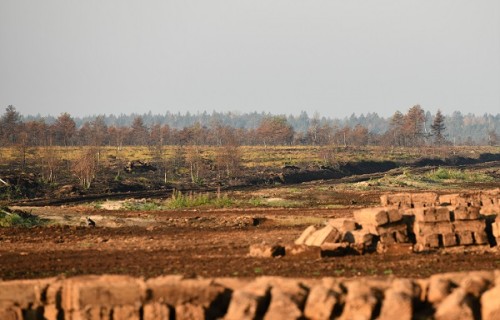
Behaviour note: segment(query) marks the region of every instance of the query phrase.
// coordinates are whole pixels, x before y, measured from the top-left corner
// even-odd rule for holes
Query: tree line
[[[459,112],[455,112],[450,116],[445,116],[439,111],[434,115],[417,105],[410,108],[404,113],[397,111],[388,119],[382,118],[373,113],[341,119],[328,119],[316,113],[311,117],[305,112],[297,116],[274,115],[263,113],[252,113],[239,115],[232,113],[203,113],[195,115],[188,112],[184,115],[168,113],[164,115],[143,114],[98,116],[83,118],[74,118],[68,113],[62,113],[58,117],[22,116],[13,105],[9,105],[0,119],[0,146],[105,146],[146,145],[150,146],[167,145],[212,145],[216,146],[229,145],[324,145],[355,146],[378,145],[385,146],[460,145],[497,145],[500,125],[500,115],[463,115]]]

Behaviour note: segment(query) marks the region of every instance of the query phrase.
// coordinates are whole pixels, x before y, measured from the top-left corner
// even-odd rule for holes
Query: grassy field
[[[470,159],[479,158],[482,153],[500,154],[500,147],[387,148],[377,147],[348,148],[328,146],[240,146],[236,152],[240,155],[239,166],[232,169],[231,173],[226,173],[222,167],[216,165],[221,150],[212,146],[188,146],[179,151],[179,146],[164,146],[161,153],[150,147],[126,147],[119,149],[112,147],[103,147],[91,153],[93,159],[99,159],[93,170],[86,176],[73,168],[80,163],[79,159],[89,147],[71,147],[31,148],[27,150],[24,165],[18,148],[0,148],[0,179],[10,179],[11,186],[0,185],[0,201],[25,198],[63,196],[76,187],[76,194],[101,194],[109,192],[124,192],[138,190],[159,190],[164,188],[194,191],[197,187],[215,189],[218,185],[229,186],[233,185],[248,186],[252,185],[251,179],[258,179],[258,184],[282,184],[283,166],[295,166],[305,169],[319,170],[322,164],[336,169],[339,177],[352,174],[345,164],[349,162],[376,161],[370,164],[367,172],[381,172],[397,167],[397,170],[383,176],[379,175],[366,181],[336,185],[335,188],[363,191],[374,189],[387,190],[398,188],[408,188],[417,190],[434,189],[468,183],[493,183],[498,175],[485,170],[480,171],[476,168],[472,171],[466,168],[430,167],[428,171],[412,171],[412,163],[424,159],[447,159],[459,157]],[[339,205],[318,198],[314,195],[302,196],[303,189],[294,187],[286,190],[280,196],[247,194],[242,197],[198,194],[178,194],[161,204],[130,204],[131,209],[148,210],[162,208],[170,209],[192,207],[301,207],[319,204],[326,207]],[[134,160],[151,163],[159,170],[153,171],[125,171],[127,163]],[[388,169],[381,170],[378,161],[393,161]],[[184,160],[174,167],[173,162],[180,154]],[[190,158],[194,154],[199,158],[195,166]],[[54,172],[54,179],[48,179],[49,169]],[[48,169],[50,159],[56,159],[52,167]],[[82,178],[87,178],[91,183],[85,185]],[[195,180],[192,173],[197,169],[197,176]],[[320,196],[324,190],[317,190]],[[314,180],[325,179],[321,177]]]
[[[430,158],[441,158],[453,156],[477,157],[482,153],[500,153],[500,147],[481,146],[453,147],[394,148],[374,147],[358,147],[306,146],[240,146],[239,150],[243,166],[251,168],[256,166],[267,167],[279,167],[285,165],[298,165],[314,163],[322,164],[326,161],[341,162],[367,160],[389,160],[394,161],[415,160],[423,157]],[[124,161],[139,160],[152,160],[156,154],[149,148],[144,146],[127,146],[119,150],[115,147],[100,147],[101,158],[105,165],[111,159],[120,159]],[[81,153],[86,147],[50,147],[58,159],[65,161],[73,161],[79,157]],[[14,163],[21,160],[21,154],[19,150],[13,147],[1,147],[0,152],[0,163]],[[26,157],[27,164],[36,163],[39,159],[42,148],[28,148]],[[198,146],[204,159],[214,159],[217,147],[209,146]],[[172,158],[176,152],[177,146],[164,146],[162,150],[162,158],[167,159]],[[183,147],[187,155],[196,147],[190,146]]]

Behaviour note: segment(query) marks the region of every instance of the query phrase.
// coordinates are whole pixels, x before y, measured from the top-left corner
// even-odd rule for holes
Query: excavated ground
[[[189,277],[252,277],[264,275],[274,275],[290,277],[325,277],[390,276],[419,278],[442,272],[499,269],[500,255],[496,247],[488,248],[456,247],[453,252],[440,250],[435,252],[417,254],[405,249],[391,254],[366,254],[362,256],[351,256],[319,258],[315,257],[303,258],[288,256],[280,258],[257,258],[248,256],[250,245],[263,242],[286,245],[293,243],[307,226],[324,223],[329,218],[350,217],[353,210],[378,205],[380,194],[388,192],[416,192],[415,187],[406,188],[400,185],[388,187],[372,186],[370,179],[376,178],[376,174],[356,176],[338,180],[323,180],[286,186],[266,187],[232,191],[228,197],[246,201],[258,199],[271,205],[280,201],[293,207],[296,203],[307,208],[293,209],[284,208],[150,211],[138,211],[91,209],[90,205],[52,206],[21,207],[23,209],[51,222],[52,226],[29,228],[0,228],[0,279],[26,279],[60,275],[101,274],[123,274],[148,278],[168,274],[179,274]],[[478,183],[463,183],[459,185],[446,185],[431,189],[442,194],[499,187],[498,177],[499,162],[481,164],[478,169],[487,170],[493,181]],[[85,216],[90,216],[98,223],[96,228],[85,228]],[[399,168],[385,174],[401,175]],[[360,185],[352,187],[356,181],[365,181]],[[427,167],[410,170],[432,170]]]
[[[370,276],[427,277],[435,273],[472,270],[488,270],[500,268],[500,256],[494,248],[478,250],[459,249],[455,252],[438,252],[417,254],[406,251],[389,254],[368,254],[361,256],[353,256],[318,258],[300,258],[287,256],[280,258],[254,258],[248,256],[249,246],[264,241],[274,244],[292,243],[311,222],[320,222],[329,218],[350,216],[353,208],[335,209],[247,209],[168,211],[144,211],[140,212],[95,210],[89,212],[85,207],[42,207],[30,209],[42,217],[59,220],[58,224],[50,227],[22,228],[0,228],[0,279],[12,279],[37,278],[59,275],[100,274],[107,273],[151,277],[167,274],[181,274],[187,277],[253,277],[263,275],[276,275],[290,277],[314,277],[337,276],[347,277]],[[90,215],[96,220],[98,227],[88,228],[82,225],[86,215]]]

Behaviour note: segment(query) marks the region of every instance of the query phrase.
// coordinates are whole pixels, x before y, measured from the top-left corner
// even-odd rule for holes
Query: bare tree
[[[56,140],[56,144],[61,144],[65,146],[68,146],[72,137],[76,134],[76,126],[75,122],[72,118],[68,113],[62,113],[57,119],[53,126],[53,130]]]
[[[294,130],[285,117],[276,116],[264,118],[261,122],[259,126],[256,130],[258,136],[264,145],[284,145],[291,144],[293,140],[294,134]]]
[[[351,129],[349,126],[345,125],[344,127],[336,131],[335,135],[335,141],[337,145],[342,145],[345,147],[346,147],[351,144],[350,143]]]
[[[149,133],[149,132],[148,128],[144,125],[143,118],[140,116],[136,116],[133,121],[130,132],[129,133],[129,140],[132,145],[146,145],[148,141]]]
[[[221,139],[224,143],[216,147],[215,156],[215,164],[218,170],[219,174],[219,178],[222,178],[223,171],[227,177],[232,177],[241,166],[241,158],[242,158],[239,145],[239,142],[236,136],[225,131],[225,135]]]
[[[49,142],[52,143],[52,139],[50,129],[47,125],[43,119],[39,120],[24,122],[25,129],[28,134],[29,138],[29,146],[40,146],[47,145]]]
[[[128,133],[128,128],[126,127],[122,127],[112,126],[108,128],[108,135],[110,140],[110,144],[114,146],[115,147],[117,152],[121,150],[123,146],[126,137]]]
[[[45,145],[38,150],[39,158],[41,166],[40,174],[43,181],[50,183],[57,181],[57,175],[59,171],[61,160],[57,152],[57,149],[49,145]]]
[[[202,183],[202,177],[205,172],[205,169],[201,149],[198,145],[194,145],[187,149],[186,158],[187,164],[188,162],[191,180],[193,183],[200,184]]]
[[[177,146],[174,150],[173,155],[166,159],[166,169],[164,178],[166,183],[169,176],[174,179],[175,179],[181,175],[181,169],[185,166],[186,162],[186,154],[185,150],[183,146]]]
[[[315,112],[309,126],[307,133],[308,140],[314,145],[318,144],[320,127],[320,122],[319,113]]]
[[[96,178],[97,165],[97,161],[96,157],[97,151],[96,149],[92,147],[82,151],[81,155],[74,161],[72,167],[72,171],[78,178],[82,186],[87,189],[90,188],[92,181]]]
[[[334,146],[328,146],[322,147],[318,150],[319,152],[319,157],[323,166],[329,167],[338,168],[339,164],[335,150]]]
[[[106,124],[104,120],[104,116],[101,115],[96,117],[94,121],[91,122],[91,145],[96,153],[97,159],[96,165],[99,165],[101,157],[101,149],[106,143],[108,139],[108,129]]]
[[[396,111],[390,119],[390,132],[393,137],[393,144],[397,146],[404,146],[405,144],[404,133],[404,125],[405,121],[404,116],[400,111]]]
[[[94,147],[99,148],[106,144],[108,138],[107,134],[108,130],[107,126],[102,115],[95,117],[95,119],[91,123],[91,143]]]
[[[425,113],[420,105],[416,105],[410,108],[405,116],[404,126],[404,130],[407,141],[407,146],[409,142],[410,146],[416,146],[420,145],[423,141],[424,126],[425,118]]]
[[[163,170],[158,170],[158,175],[163,173],[165,184],[167,180],[167,162],[164,156],[164,139],[162,133],[162,129],[160,124],[154,124],[151,128],[150,136],[148,143],[148,148],[152,158],[153,163],[159,168]]]
[[[319,127],[317,135],[317,141],[318,145],[327,145],[332,143],[334,134],[334,130],[332,126],[327,123],[324,123]]]
[[[241,166],[242,157],[239,145],[233,144],[229,144],[220,147],[218,155],[218,162],[219,168],[224,168],[227,177],[231,177],[235,175],[235,174]]]
[[[24,171],[26,167],[27,158],[27,154],[29,146],[29,136],[26,130],[20,130],[20,131],[17,135],[17,141],[15,144],[15,148],[17,151],[21,159],[21,170]]]
[[[494,146],[498,145],[498,140],[499,142],[498,136],[495,130],[493,129],[492,129],[488,131],[488,143],[490,146]]]

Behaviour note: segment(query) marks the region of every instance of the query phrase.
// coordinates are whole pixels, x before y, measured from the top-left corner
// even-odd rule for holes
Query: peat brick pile
[[[416,242],[415,251],[421,251],[430,248],[448,247],[462,245],[485,245],[489,244],[486,232],[486,224],[485,220],[479,213],[480,207],[458,207],[451,211],[446,207],[429,207],[427,208],[419,208],[414,211],[415,216],[414,231]]]
[[[380,242],[384,244],[404,243],[409,241],[408,236],[407,225],[404,221],[402,212],[398,209],[385,207],[379,207],[375,208],[370,208],[359,210],[353,212],[354,218],[357,223],[362,226],[362,230],[363,230],[378,237]]]
[[[280,255],[300,255],[306,253],[313,256],[327,256],[347,254],[359,254],[376,251],[384,253],[395,247],[402,249],[411,249],[415,252],[419,252],[459,246],[481,246],[485,248],[493,247],[500,243],[500,207],[499,203],[500,189],[494,189],[469,193],[442,195],[433,192],[417,193],[413,194],[409,193],[390,194],[381,196],[381,207],[369,208],[353,211],[353,219],[331,219],[324,227],[309,226],[292,245],[280,247]],[[277,248],[264,243],[250,247],[251,255],[264,257],[277,256],[269,254],[269,248]]]
[[[95,320],[211,319],[267,319],[271,320],[309,319],[313,320],[334,319],[436,319],[440,320],[449,319],[500,319],[500,270],[437,274],[426,279],[378,278],[344,278],[296,279],[276,277],[261,277],[253,279],[229,278],[206,278],[188,279],[172,275],[145,280],[126,276],[108,275],[96,276],[92,275],[69,278],[55,278],[28,280],[0,281],[0,319]]]
[[[477,192],[468,192],[452,194],[439,195],[433,192],[413,193],[407,193],[387,194],[381,196],[381,205],[383,206],[396,207],[402,209],[407,209],[425,207],[445,206],[451,209],[459,207],[479,207],[481,210],[481,214],[498,214],[498,210],[500,195],[500,189],[498,189],[475,191]]]

